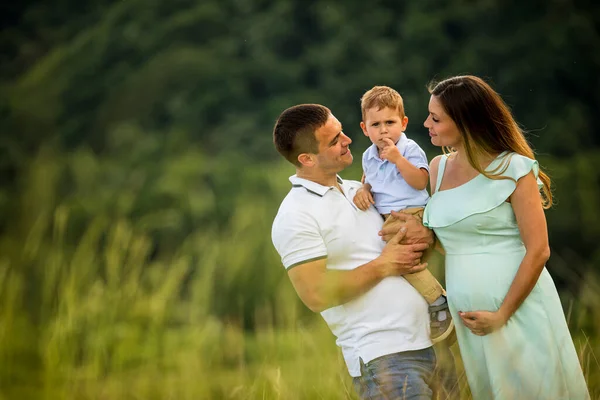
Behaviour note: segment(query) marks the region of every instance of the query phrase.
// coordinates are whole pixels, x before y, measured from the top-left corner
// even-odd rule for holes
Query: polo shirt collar
[[[324,196],[331,188],[330,186],[324,186],[315,182],[302,178],[297,177],[297,175],[292,175],[289,179],[293,187],[304,187],[308,191],[315,194],[320,196]],[[337,175],[337,180],[340,185],[343,185],[343,181],[339,175]]]
[[[400,150],[400,154],[404,155],[407,144],[408,139],[404,133],[403,132],[395,146]],[[373,143],[367,150],[366,158],[369,159],[380,159],[379,156],[377,146]]]
[[[372,144],[367,150],[366,158],[369,159],[379,159],[378,153],[378,149],[376,145],[374,144]]]

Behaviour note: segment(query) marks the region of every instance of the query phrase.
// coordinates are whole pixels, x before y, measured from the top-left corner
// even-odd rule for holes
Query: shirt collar
[[[404,155],[405,157],[405,152],[408,142],[408,140],[405,134],[403,132],[396,145],[403,157]]]
[[[302,178],[297,177],[297,175],[292,175],[289,179],[293,187],[304,187],[308,191],[315,194],[320,196],[324,196],[332,187],[328,186],[324,186],[318,183]],[[337,175],[336,177],[339,184],[343,186],[343,180]]]
[[[404,133],[403,132],[395,146],[400,150],[400,154],[404,155],[407,144],[408,139]],[[372,159],[374,158],[380,160],[377,147],[374,143],[367,150],[366,159]]]
[[[379,159],[377,146],[374,144],[372,144],[367,150],[366,158],[368,159],[372,159],[374,158]]]

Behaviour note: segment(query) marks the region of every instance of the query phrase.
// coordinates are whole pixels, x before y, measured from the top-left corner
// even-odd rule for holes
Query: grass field
[[[274,205],[258,201],[233,211],[227,226],[219,230],[200,227],[166,255],[154,256],[152,239],[141,222],[101,213],[83,224],[75,220],[76,207],[52,203],[41,189],[32,194],[25,190],[22,212],[0,240],[0,399],[178,399],[329,399],[354,398],[351,382],[333,337],[319,315],[312,314],[299,302],[272,247],[269,235]],[[577,293],[560,292],[593,399],[600,398],[600,286],[595,274],[581,278]],[[468,398],[462,374],[462,398]],[[567,267],[554,273],[569,274]],[[33,180],[43,186],[43,178]]]

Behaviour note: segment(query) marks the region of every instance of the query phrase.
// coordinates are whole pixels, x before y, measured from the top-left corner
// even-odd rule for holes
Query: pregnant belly
[[[446,282],[448,299],[452,311],[462,311],[483,310],[494,311],[498,309],[507,293],[524,256],[524,251],[499,254],[484,254],[446,255]]]

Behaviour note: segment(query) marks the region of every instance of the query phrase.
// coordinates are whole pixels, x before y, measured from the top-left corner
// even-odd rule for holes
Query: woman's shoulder
[[[433,194],[435,191],[438,173],[440,163],[442,158],[446,156],[445,154],[435,156],[430,162],[429,165],[430,183],[431,193]]]
[[[496,174],[514,179],[515,181],[528,174],[533,171],[535,177],[538,178],[539,172],[539,162],[533,158],[528,157],[515,152],[505,152],[498,156],[498,161],[490,172]]]
[[[442,227],[450,225],[462,220],[472,215],[485,213],[505,204],[507,200],[516,189],[518,180],[532,171],[537,178],[539,171],[537,160],[512,152],[504,152],[497,156],[495,160],[485,169],[488,174],[500,176],[489,178],[481,174],[459,187],[441,192],[439,196],[433,196],[426,210],[423,220],[430,227]],[[542,183],[538,180],[538,186]]]
[[[430,167],[434,167],[437,168],[440,162],[441,158],[445,156],[444,154],[442,154],[435,156],[430,162]]]
[[[429,164],[430,172],[437,172],[438,169],[442,159],[444,158],[448,158],[449,155],[447,154],[442,154],[435,156],[430,162]]]

